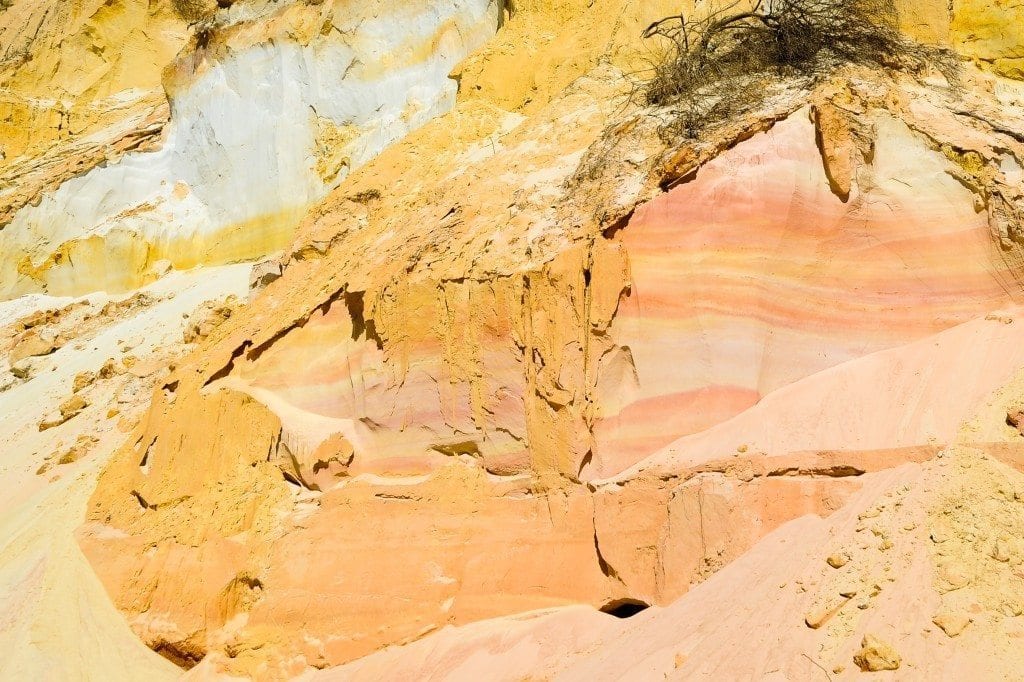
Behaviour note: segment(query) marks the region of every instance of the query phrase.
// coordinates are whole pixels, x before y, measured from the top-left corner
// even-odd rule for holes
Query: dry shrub
[[[234,0],[171,0],[171,4],[178,15],[183,19],[189,22],[195,22],[213,16],[219,8],[225,8],[233,4]]]
[[[206,17],[215,12],[217,6],[215,0],[171,0],[172,7],[179,16],[186,21],[193,22]]]
[[[892,0],[758,0],[748,11],[736,2],[701,18],[690,18],[683,14],[667,17],[650,25],[643,36],[662,38],[666,48],[653,67],[651,77],[643,84],[642,92],[647,104],[679,106],[679,119],[673,126],[674,132],[693,137],[708,123],[751,109],[760,99],[766,78],[789,77],[818,78],[845,64],[894,69],[918,74],[937,67],[952,84],[956,84],[959,61],[950,51],[913,42],[900,33]]]

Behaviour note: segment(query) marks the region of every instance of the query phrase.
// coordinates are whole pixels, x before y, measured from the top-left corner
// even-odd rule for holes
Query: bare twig
[[[825,675],[827,680],[831,682],[832,680],[830,673],[822,666],[816,661],[807,654],[802,652],[801,656],[803,656],[822,671]]]

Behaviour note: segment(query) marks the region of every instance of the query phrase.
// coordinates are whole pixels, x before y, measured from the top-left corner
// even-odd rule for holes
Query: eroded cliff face
[[[500,10],[497,0],[467,0],[453,3],[236,3],[205,21],[165,76],[172,114],[159,150],[136,153],[67,181],[32,205],[20,207],[0,234],[0,246],[7,255],[0,269],[0,295],[9,297],[33,291],[70,296],[98,289],[122,291],[154,279],[168,265],[177,269],[257,258],[283,247],[308,206],[386,146],[452,105],[457,84],[447,76],[454,65],[495,32]]]
[[[657,134],[658,115],[608,103],[621,88],[622,72],[605,60],[544,102],[518,100],[519,112],[498,110],[486,53],[462,72],[471,94],[454,110],[370,163],[314,210],[281,260],[283,274],[166,381],[145,421],[102,477],[81,540],[104,582],[143,640],[188,665],[273,678],[343,662],[439,628],[530,609],[571,604],[669,603],[792,518],[840,509],[874,472],[935,456],[976,403],[1008,380],[1021,361],[1016,327],[984,319],[1018,300],[1020,183],[1019,94],[976,73],[964,93],[852,71],[808,93],[792,83],[769,93],[762,110],[719,127],[699,142],[667,145]],[[453,129],[466,148],[437,154],[426,172],[414,154],[450,141]]]
[[[0,649],[4,654],[0,676],[15,679],[45,679],[174,680],[181,670],[142,645],[114,607],[73,538],[99,471],[146,410],[150,393],[184,350],[185,331],[209,325],[207,310],[230,315],[231,305],[223,300],[246,295],[249,268],[245,264],[185,273],[173,273],[141,291],[119,296],[97,293],[76,299],[35,296],[0,303],[0,409],[3,419],[4,458],[0,462],[0,603],[4,604]]]
[[[1004,432],[1003,455],[1014,451],[1016,471],[977,447],[954,446],[924,464],[908,464],[862,477],[862,487],[843,507],[825,518],[808,514],[783,526],[699,586],[665,608],[653,607],[621,620],[581,606],[540,610],[443,630],[408,645],[386,649],[352,663],[310,675],[309,680],[468,679],[499,670],[500,680],[541,676],[561,680],[631,677],[641,672],[652,677],[684,680],[696,677],[812,679],[827,671],[832,679],[863,679],[866,672],[912,677],[975,676],[987,679],[1011,678],[1020,662],[1015,633],[1019,632],[1021,551],[1015,535],[1021,524],[1021,505],[1013,492],[1021,486],[1019,447],[1010,444],[1015,436]]]
[[[160,110],[166,120],[166,107],[160,82],[162,69],[186,43],[187,29],[168,1],[145,3],[80,0],[57,3],[16,0],[0,13],[0,171],[8,179],[12,164],[31,159],[42,161],[68,152],[60,146],[95,135],[102,135],[107,128],[120,126],[133,117]],[[0,214],[0,225],[8,222],[11,216]],[[5,186],[2,197],[8,199]]]
[[[323,674],[351,679],[501,670],[506,679],[538,673],[592,679],[639,664],[670,676],[835,673],[879,626],[921,670],[969,650],[1006,653],[999,614],[1016,559],[975,591],[986,612],[980,638],[942,648],[920,633],[951,561],[978,566],[965,515],[952,511],[960,480],[977,500],[988,483],[1016,479],[990,460],[1023,461],[1005,419],[1020,383],[1024,87],[967,65],[959,91],[943,80],[847,69],[816,85],[783,79],[768,86],[762,106],[689,141],[664,135],[673,110],[645,108],[628,96],[634,74],[652,55],[639,32],[678,4],[593,0],[185,3],[33,10],[22,0],[0,15],[1,31],[33,16],[51,43],[22,42],[45,58],[99,52],[94,81],[70,105],[76,125],[22,127],[7,148],[0,269],[6,362],[0,402],[14,410],[4,441],[27,455],[3,468],[11,520],[1,531],[0,584],[16,608],[0,642],[14,675],[77,674],[58,653],[94,630],[105,646],[76,655],[80,668],[111,676],[229,675],[277,680],[360,659],[388,645],[419,641]],[[996,74],[1011,75],[1019,38],[985,13],[1012,16],[1013,4],[982,9],[900,5],[902,26],[920,39],[951,45]],[[763,656],[716,656],[752,623],[783,626],[788,643]],[[169,271],[276,254],[258,267],[248,305],[218,301],[242,290],[248,266]],[[13,70],[3,94],[38,91],[47,78],[30,59]],[[146,297],[57,299],[20,294],[131,290],[149,281]],[[877,594],[890,586],[924,606],[907,615]],[[143,643],[179,668],[133,644],[96,578]],[[1013,530],[1014,515],[992,506],[983,523]],[[86,604],[64,629],[49,624],[69,602]],[[957,541],[930,553],[929,531],[940,526]],[[849,554],[838,588],[825,554]],[[657,604],[628,625],[594,608],[617,613]],[[511,655],[503,632],[545,656]],[[78,538],[95,577],[70,538],[91,492]],[[47,646],[24,642],[27,631],[47,632]],[[947,612],[962,615],[972,604],[942,600]]]

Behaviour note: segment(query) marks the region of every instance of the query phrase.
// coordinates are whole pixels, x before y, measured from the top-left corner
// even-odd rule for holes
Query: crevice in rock
[[[147,510],[153,508],[143,497],[138,491],[133,490],[129,493],[135,498],[139,505],[143,510]]]
[[[602,230],[602,236],[606,239],[610,240],[614,238],[616,234],[627,227],[635,212],[637,206],[633,206],[623,215],[616,219],[609,225]]]
[[[139,463],[140,468],[144,474],[148,474],[149,470],[149,457],[154,447],[158,437],[154,437],[147,447]]]
[[[346,292],[344,296],[346,305],[352,322],[352,340],[356,341],[361,339],[372,340],[379,350],[383,350],[383,341],[376,331],[374,320],[365,318],[364,313],[365,304],[364,300],[365,292]]]
[[[828,182],[831,192],[844,203],[848,202],[850,198],[850,189],[842,187],[836,176],[826,148],[826,142],[822,125],[821,114],[817,107],[813,107],[811,119],[814,125],[815,135],[815,144],[819,154],[824,172]]]
[[[205,656],[206,652],[197,647],[186,642],[169,642],[165,640],[160,640],[151,646],[151,649],[180,668],[188,670],[196,666]]]
[[[306,481],[302,474],[302,468],[298,460],[288,447],[281,439],[280,433],[275,440],[277,447],[271,452],[276,452],[278,459],[277,465],[286,481],[294,484],[308,490],[320,492],[319,486]]]
[[[229,375],[234,366],[234,360],[244,352],[246,360],[252,362],[258,360],[262,354],[292,331],[303,327],[308,321],[314,312],[319,311],[324,315],[328,312],[333,302],[345,294],[344,288],[331,294],[328,298],[286,327],[280,330],[257,346],[252,347],[252,340],[247,340],[233,353],[230,363],[216,375],[207,381],[204,387],[217,379]]]
[[[596,517],[594,523],[593,539],[596,556],[600,570],[605,576],[624,584],[622,579],[617,571],[604,557],[601,550],[596,525]]]
[[[982,123],[988,126],[993,132],[1004,135],[1020,143],[1024,143],[1024,132],[1019,132],[1011,129],[996,122],[976,111],[970,111],[962,109],[952,111],[955,115],[965,117]]]
[[[228,362],[219,370],[209,377],[203,385],[204,389],[214,382],[227,377],[233,371],[236,360],[243,355],[252,344],[251,340],[247,340],[234,350]]]
[[[516,0],[499,0],[500,7],[499,8],[499,23],[498,27],[501,28],[504,24],[506,20],[510,20],[514,17],[518,10],[516,3]],[[507,12],[507,19],[504,17]]]
[[[828,467],[816,467],[812,468],[800,467],[786,467],[772,470],[765,475],[768,477],[801,476],[810,477],[829,477],[833,478],[852,477],[863,475],[866,471],[850,465],[835,465]]]
[[[589,449],[582,459],[577,473],[577,479],[582,482],[584,470],[590,465],[593,459],[593,450]],[[592,427],[590,427],[591,432],[592,434]]]
[[[264,352],[286,336],[292,331],[303,327],[309,316],[307,315],[300,320],[279,331],[258,346],[252,348],[246,352],[245,356],[247,361],[252,362],[257,360]],[[252,342],[247,342],[250,346]]]
[[[675,188],[680,185],[689,183],[697,178],[701,165],[698,164],[678,175],[671,175],[661,180],[658,185],[659,189],[663,192],[667,192]]]
[[[308,489],[295,475],[283,468],[279,468],[285,481],[290,484],[306,489]]]
[[[281,446],[283,434],[283,429],[279,429],[277,433],[270,443],[268,447],[266,462],[271,462],[275,454],[277,454],[279,447]]]
[[[162,386],[162,391],[165,401],[168,405],[173,403],[177,396],[177,391],[179,384],[179,380],[175,380]]]

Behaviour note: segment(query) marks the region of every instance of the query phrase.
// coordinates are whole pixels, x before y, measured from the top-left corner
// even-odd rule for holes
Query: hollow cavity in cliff
[[[629,618],[649,608],[650,604],[640,600],[629,598],[621,598],[609,602],[600,608],[601,612],[609,614],[621,619]]]

